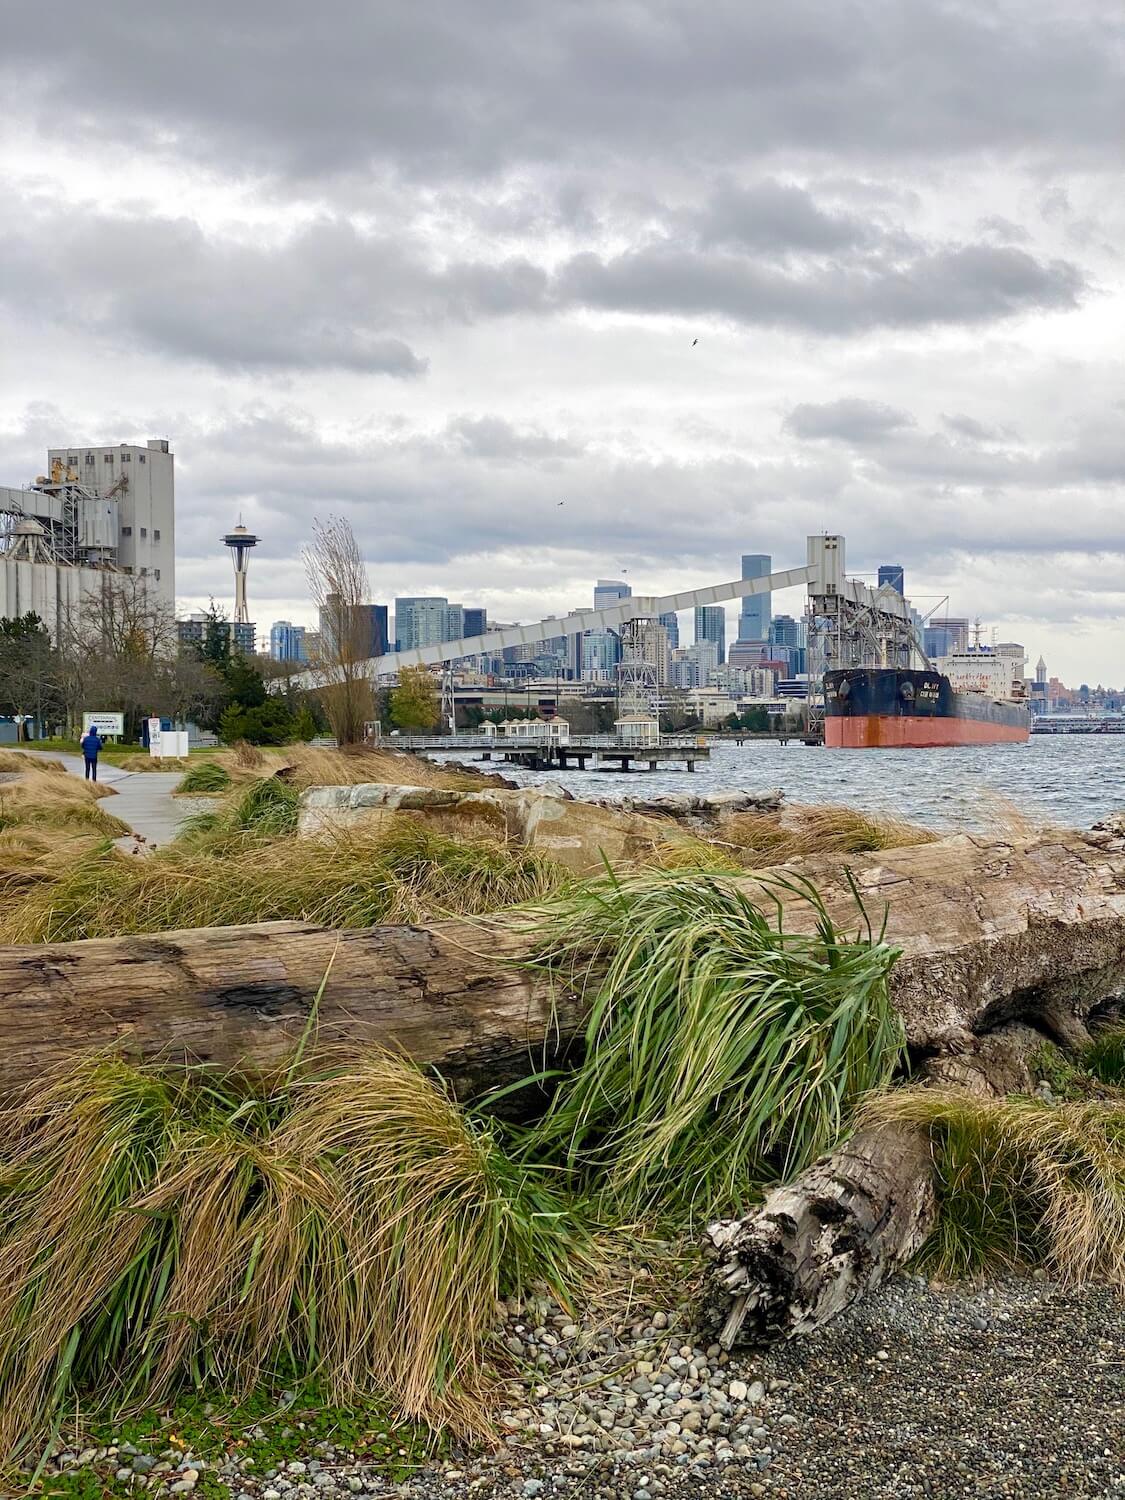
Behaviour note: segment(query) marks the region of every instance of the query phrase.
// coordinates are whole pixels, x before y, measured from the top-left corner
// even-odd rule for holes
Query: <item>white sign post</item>
[[[160,718],[149,718],[148,723],[150,756],[156,758],[184,758],[188,755],[189,745],[188,731],[162,730]]]
[[[102,737],[121,737],[124,733],[124,714],[111,712],[87,712],[82,715],[83,733],[93,726]]]

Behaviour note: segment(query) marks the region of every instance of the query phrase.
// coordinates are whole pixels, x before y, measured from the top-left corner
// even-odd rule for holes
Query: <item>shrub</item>
[[[1020,1262],[1043,1263],[1061,1280],[1074,1283],[1099,1275],[1125,1287],[1125,1102],[1084,1101],[1054,1105],[1022,1095],[993,1101],[951,1091],[900,1089],[868,1105],[868,1118],[916,1125],[928,1131],[932,1141],[940,1204],[939,1224],[924,1254],[945,1275],[959,1275]]]
[[[190,765],[187,772],[177,785],[175,793],[183,795],[215,794],[224,791],[230,787],[231,779],[228,772],[214,760],[200,760]]]
[[[490,1132],[469,1120],[440,1087],[401,1058],[374,1051],[340,1068],[253,1081],[203,1070],[168,1072],[107,1059],[87,1062],[5,1114],[0,1135],[0,1450],[10,1452],[37,1440],[80,1392],[111,1410],[161,1400],[179,1388],[215,1378],[240,1393],[267,1377],[323,1378],[336,1399],[380,1389],[407,1415],[480,1432],[489,1377],[485,1351],[498,1298],[542,1277],[560,1289],[582,1244],[574,1220],[536,1172],[508,1161]]]
[[[1083,1052],[1081,1061],[1084,1068],[1104,1083],[1113,1087],[1125,1088],[1125,1023],[1118,1023],[1104,1027],[1095,1033],[1093,1041]]]
[[[901,1054],[903,1034],[888,995],[888,975],[899,953],[875,939],[848,941],[837,933],[811,885],[774,879],[765,886],[767,900],[779,900],[775,929],[739,883],[715,874],[678,872],[597,882],[578,887],[548,913],[550,937],[537,961],[565,983],[592,990],[584,1056],[574,1072],[562,1077],[546,1114],[529,1139],[532,1152],[557,1152],[568,1165],[602,1186],[630,1211],[697,1203],[714,1213],[743,1204],[761,1178],[798,1171],[837,1137],[861,1094],[886,1082]],[[811,936],[781,932],[781,900],[812,903],[816,930]]]
[[[565,873],[533,852],[486,840],[456,841],[407,822],[386,835],[358,829],[328,840],[310,839],[296,845],[291,837],[263,838],[259,832],[231,832],[221,825],[161,848],[152,858],[135,859],[109,849],[63,870],[54,881],[39,883],[0,913],[0,941],[26,943],[290,919],[344,928],[390,921],[416,921],[442,914],[472,914],[540,900],[562,886]]]

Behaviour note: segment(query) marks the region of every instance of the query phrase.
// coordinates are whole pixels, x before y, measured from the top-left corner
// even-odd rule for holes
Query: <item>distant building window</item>
[[[95,462],[95,455],[91,453],[87,453],[85,456],[85,463],[92,466]]]
[[[154,574],[156,581],[159,581],[161,576],[161,570],[158,568],[154,570]]]
[[[108,465],[112,465],[114,461],[114,458],[112,454],[105,454],[103,458],[103,462]]]
[[[67,462],[69,466],[76,466],[78,462],[78,458],[77,455],[68,455]]]
[[[141,538],[147,538],[147,528],[143,526],[140,529],[140,534]]]
[[[131,576],[134,571],[133,567],[130,565],[124,565],[124,573]]]
[[[121,460],[123,463],[127,463],[131,461],[131,455],[125,451],[121,456]]]
[[[121,529],[122,536],[132,536],[132,526],[123,526]]]
[[[138,455],[139,462],[142,464],[146,463],[146,456],[143,452]]]
[[[160,529],[153,529],[153,537],[154,541],[159,541],[161,538],[161,534]]]
[[[140,575],[143,577],[147,576],[148,572],[147,566],[140,569]]]

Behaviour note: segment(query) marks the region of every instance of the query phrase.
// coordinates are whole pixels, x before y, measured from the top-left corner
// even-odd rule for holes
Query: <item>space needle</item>
[[[235,576],[235,604],[234,623],[249,623],[249,615],[247,602],[247,575],[250,549],[258,544],[259,538],[248,530],[239,520],[239,524],[222,538],[223,544],[231,550]]]

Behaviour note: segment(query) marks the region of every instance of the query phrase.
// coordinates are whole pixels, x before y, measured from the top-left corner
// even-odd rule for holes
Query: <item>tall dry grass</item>
[[[0,828],[29,825],[90,832],[115,837],[129,832],[127,826],[99,805],[102,800],[115,795],[111,787],[81,780],[54,764],[32,760],[15,774],[0,773]]]
[[[86,1062],[0,1115],[0,1450],[10,1454],[40,1441],[61,1410],[80,1396],[112,1412],[163,1400],[179,1387],[209,1380],[243,1393],[264,1377],[318,1380],[340,1401],[357,1392],[384,1392],[405,1415],[480,1433],[490,1381],[487,1347],[498,1299],[542,1278],[561,1292],[584,1251],[583,1236],[540,1172],[510,1162],[488,1130],[468,1119],[436,1083],[400,1057],[371,1051],[341,1067],[255,1080],[197,1070],[175,1073],[104,1058]]]
[[[150,858],[140,859],[110,849],[62,870],[55,881],[34,886],[0,913],[0,942],[31,943],[289,919],[342,928],[486,912],[543,899],[565,885],[565,871],[535,853],[491,839],[455,841],[406,820],[384,833],[358,829],[295,844],[291,837],[262,837],[260,821],[255,831],[210,828],[199,838],[166,845]]]
[[[838,853],[852,854],[933,843],[940,835],[905,820],[836,805],[788,807],[776,813],[737,813],[724,821],[716,837],[717,845],[735,850],[744,863],[779,864],[795,858]]]
[[[960,1092],[928,1090],[894,1090],[867,1105],[868,1120],[918,1125],[930,1133],[940,1200],[939,1225],[926,1253],[943,1274],[956,1275],[1020,1263],[1043,1263],[1057,1279],[1072,1283],[1099,1277],[1125,1288],[1125,1100],[1053,1104],[1022,1095],[987,1101]]]
[[[383,748],[351,747],[345,750],[299,745],[277,749],[248,747],[218,753],[212,761],[224,768],[235,783],[280,773],[301,790],[314,785],[359,785],[367,782],[476,790],[487,784],[481,777],[432,763],[420,757]]]

